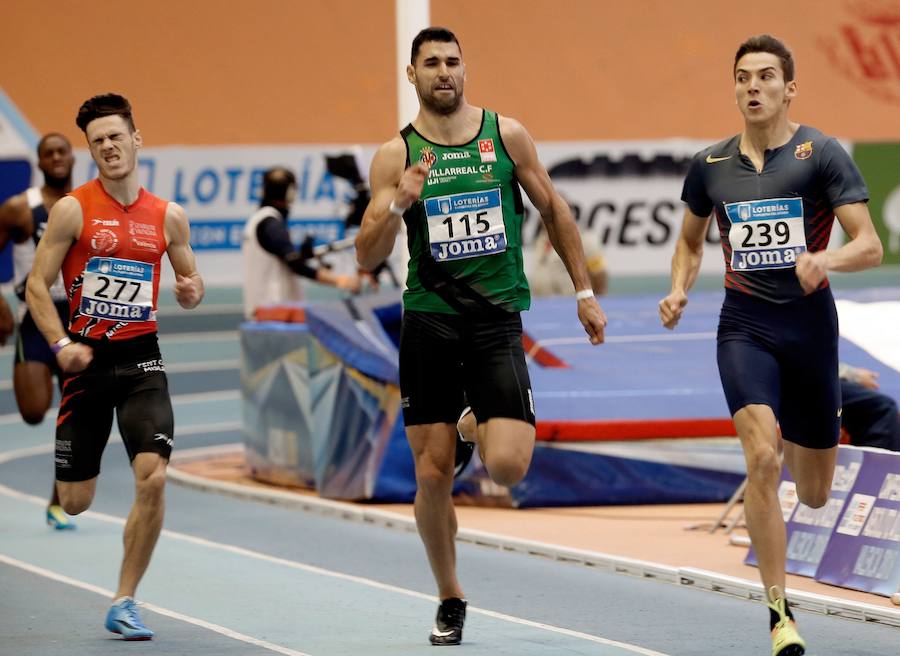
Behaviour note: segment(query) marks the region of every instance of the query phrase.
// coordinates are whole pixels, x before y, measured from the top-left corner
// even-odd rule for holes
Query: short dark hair
[[[263,190],[262,205],[270,205],[274,203],[285,203],[287,198],[287,192],[290,187],[296,184],[296,178],[293,172],[286,168],[282,167],[273,167],[265,172],[263,178]]]
[[[120,115],[125,121],[133,133],[135,129],[131,105],[125,97],[112,93],[108,93],[91,97],[82,104],[76,118],[76,125],[85,133],[89,123],[96,119],[113,115]]]
[[[58,138],[63,140],[69,147],[71,150],[71,144],[67,137],[60,133],[56,132],[51,132],[42,136],[38,143],[36,147],[36,152],[38,157],[42,156],[41,155],[41,151],[44,146],[49,139],[53,138]]]
[[[423,43],[432,41],[448,43],[451,42],[456,43],[461,53],[461,47],[457,38],[453,32],[446,28],[440,27],[429,27],[420,31],[413,40],[411,51],[411,64],[414,65],[420,49]]]
[[[779,58],[785,81],[789,82],[794,80],[795,70],[793,55],[786,45],[780,40],[770,34],[764,34],[751,37],[740,45],[735,55],[733,72],[736,76],[737,65],[740,59],[747,54],[760,52],[772,54]]]

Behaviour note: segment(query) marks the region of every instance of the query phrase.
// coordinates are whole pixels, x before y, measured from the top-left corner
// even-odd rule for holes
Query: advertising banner
[[[538,144],[538,152],[560,193],[570,204],[581,229],[583,240],[599,247],[605,258],[610,275],[668,274],[684,214],[684,204],[681,200],[682,186],[693,155],[716,140],[671,139],[650,141],[606,142],[567,142]],[[700,273],[724,275],[725,270],[718,226],[713,218],[708,225]],[[525,227],[524,244],[530,244],[539,228],[537,214],[531,206]],[[843,244],[843,234],[836,221],[830,243],[831,248]]]
[[[900,591],[900,454],[876,449],[865,449],[863,467],[849,495],[849,499],[815,575],[816,581],[888,596]]]
[[[244,223],[259,206],[264,171],[276,165],[288,167],[297,177],[298,193],[288,221],[296,244],[309,234],[321,242],[346,237],[344,221],[358,192],[350,181],[328,173],[326,155],[353,155],[364,179],[377,145],[326,144],[282,146],[173,146],[144,148],[139,152],[141,182],[149,191],[183,206],[192,222],[191,241],[207,284],[234,286],[241,284],[240,247]],[[585,241],[599,246],[611,275],[668,274],[684,211],[680,198],[684,176],[692,156],[711,142],[698,140],[673,139],[652,141],[600,142],[563,142],[538,144],[538,151],[558,190],[570,204]],[[711,274],[724,273],[718,227],[710,220],[700,272]],[[540,218],[525,196],[526,220],[522,231],[527,256],[540,227]],[[77,150],[74,180],[76,186],[96,175],[96,169],[86,149]],[[171,282],[171,270],[164,266],[164,282]]]
[[[814,509],[799,502],[796,485],[785,466],[778,492],[781,508],[787,531],[787,549],[786,572],[811,577],[815,575],[844,508],[848,494],[858,479],[863,463],[863,451],[850,447],[841,447],[838,451],[838,459],[828,500],[822,508]],[[751,547],[745,560],[746,564],[758,566],[755,551]]]
[[[331,175],[326,168],[326,155],[357,154],[365,167],[375,148],[357,149],[348,145],[321,145],[267,146],[190,146],[149,147],[139,150],[139,166],[142,185],[153,193],[181,205],[191,221],[191,243],[198,260],[198,267],[209,285],[240,285],[242,276],[240,250],[244,224],[260,205],[264,171],[275,166],[285,166],[297,177],[297,198],[291,209],[290,224],[292,240],[298,244],[309,234],[319,242],[332,241],[345,237],[344,219],[356,194],[352,184],[347,180]],[[76,186],[96,176],[96,168],[87,150],[78,150],[73,178]],[[171,280],[171,270],[167,265],[162,272]]]
[[[854,146],[853,155],[862,173],[870,192],[869,211],[884,247],[884,264],[900,264],[900,144],[876,144],[858,144]]]

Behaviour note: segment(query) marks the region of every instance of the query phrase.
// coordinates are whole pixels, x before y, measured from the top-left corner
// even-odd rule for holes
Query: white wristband
[[[67,335],[54,343],[55,344],[50,345],[51,350],[55,355],[62,351],[65,347],[73,343],[71,339]]]
[[[575,296],[576,300],[582,300],[594,297],[594,293],[592,289],[584,289],[576,291]]]
[[[409,207],[404,208],[397,205],[393,199],[389,206],[389,212],[397,216],[402,217],[405,212]]]

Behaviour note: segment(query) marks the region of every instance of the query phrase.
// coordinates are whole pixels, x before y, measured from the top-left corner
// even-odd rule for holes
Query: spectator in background
[[[361,163],[362,153],[360,146],[354,146],[351,152],[325,156],[327,171],[333,176],[346,180],[352,185],[355,194],[349,204],[349,211],[345,219],[345,228],[349,234],[355,234],[360,227],[365,210],[371,199],[371,191],[363,173],[363,167]],[[366,278],[374,290],[378,289],[382,281],[390,283],[394,287],[402,289],[405,287],[405,279],[409,257],[405,245],[407,241],[405,226],[401,226],[397,239],[401,247],[396,247],[389,258],[370,272]]]
[[[839,371],[842,400],[842,425],[850,437],[851,445],[858,446],[876,447],[894,451],[900,451],[900,417],[897,404],[892,398],[878,391],[878,373],[867,369],[854,367],[842,362],[839,367]]]
[[[244,271],[244,287],[243,292],[245,315],[250,320],[258,307],[278,302],[303,300],[303,292],[298,276],[306,277],[319,283],[358,293],[361,279],[355,275],[337,275],[325,266],[314,268],[308,264],[309,258],[292,243],[287,225],[287,219],[297,191],[295,175],[286,168],[276,167],[265,172],[263,183],[263,196],[260,208],[247,222],[243,235],[242,252]]]
[[[569,296],[575,291],[568,272],[562,260],[554,249],[546,230],[541,222],[534,242],[530,268],[527,275],[531,292],[535,297],[552,296]],[[583,239],[582,243],[591,286],[595,295],[605,295],[608,287],[608,277],[605,259],[598,245],[591,239]]]

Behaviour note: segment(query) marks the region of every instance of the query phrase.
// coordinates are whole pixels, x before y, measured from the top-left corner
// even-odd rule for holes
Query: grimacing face
[[[91,154],[98,168],[100,176],[109,180],[119,180],[128,176],[135,169],[137,158],[137,151],[141,146],[142,142],[140,133],[136,129],[133,133],[125,119],[118,115],[111,115],[95,119],[87,125],[86,136]]]
[[[46,138],[41,145],[38,155],[38,167],[48,179],[63,181],[70,177],[74,163],[74,154],[70,144],[64,137],[55,135]]]
[[[744,55],[737,63],[735,70],[735,94],[739,109],[748,123],[764,124],[770,121],[787,111],[790,101],[796,96],[797,86],[795,81],[785,81],[780,59],[774,54],[762,52],[755,52]]]
[[[427,41],[421,45],[415,64],[407,67],[408,80],[415,85],[421,104],[437,113],[447,115],[456,111],[462,102],[465,82],[465,68],[459,46],[454,42]]]

